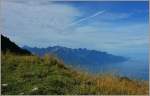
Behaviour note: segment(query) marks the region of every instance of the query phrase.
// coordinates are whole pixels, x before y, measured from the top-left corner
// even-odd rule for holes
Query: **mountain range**
[[[74,66],[82,68],[87,68],[89,70],[101,70],[98,68],[102,68],[104,65],[110,64],[121,63],[128,60],[126,57],[113,55],[106,52],[99,51],[93,50],[89,50],[85,48],[81,48],[75,49],[59,46],[56,46],[44,48],[40,48],[34,47],[34,48],[27,46],[25,46],[22,48],[17,45],[8,38],[2,35],[1,36],[1,51],[4,53],[8,51],[12,52],[10,53],[20,54],[24,54],[29,55],[34,54],[40,56],[44,56],[46,54],[52,54],[54,55],[64,62],[64,63],[73,65]]]
[[[38,55],[39,56],[43,56],[48,53],[50,54],[54,54],[55,55],[60,59],[64,61],[64,63],[73,65],[77,66],[81,68],[86,68],[88,69],[94,66],[95,67],[99,67],[104,65],[105,64],[109,64],[120,63],[128,60],[128,59],[122,56],[118,56],[110,54],[106,52],[99,51],[93,50],[89,50],[85,48],[81,48],[75,49],[59,46],[56,46],[44,48],[40,48],[34,47],[34,48],[27,46],[22,47],[27,50],[28,50],[34,54]]]

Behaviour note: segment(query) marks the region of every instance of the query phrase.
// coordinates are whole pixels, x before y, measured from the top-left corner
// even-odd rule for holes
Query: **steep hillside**
[[[26,54],[30,55],[31,53],[28,51],[19,47],[13,42],[11,41],[6,37],[2,35],[1,36],[1,50],[3,53],[7,53],[5,52],[7,51],[17,54]]]

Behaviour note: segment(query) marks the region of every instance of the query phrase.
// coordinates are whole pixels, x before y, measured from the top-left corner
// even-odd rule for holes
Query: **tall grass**
[[[35,56],[23,56],[13,54],[8,52],[9,53],[3,54],[1,59],[2,61],[1,67],[2,69],[1,76],[2,74],[1,80],[2,86],[1,84],[2,90],[2,94],[9,95],[25,94],[27,95],[32,94],[37,95],[35,94],[44,95],[50,95],[48,94],[55,95],[53,94],[61,95],[66,94],[70,95],[85,94],[83,95],[90,94],[97,94],[106,95],[104,94],[110,95],[108,94],[115,95],[117,94],[122,95],[128,95],[126,94],[135,95],[144,95],[148,94],[148,88],[149,90],[148,81],[144,81],[132,80],[128,78],[124,77],[120,77],[109,74],[93,75],[88,73],[75,70],[63,64],[63,62],[58,60],[57,58],[51,55],[46,55],[42,58]]]

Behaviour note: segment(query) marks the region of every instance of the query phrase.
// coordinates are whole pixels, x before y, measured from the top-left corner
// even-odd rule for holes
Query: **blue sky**
[[[69,47],[74,48],[84,48],[105,51],[115,54],[127,55],[132,56],[141,55],[148,56],[148,2],[137,1],[115,2],[112,1],[106,2],[99,1],[95,2],[51,2],[47,0],[2,0],[2,13],[1,15],[3,23],[2,24],[2,34],[4,34],[10,38],[14,41],[20,46],[27,45],[33,47],[45,47],[57,45]]]

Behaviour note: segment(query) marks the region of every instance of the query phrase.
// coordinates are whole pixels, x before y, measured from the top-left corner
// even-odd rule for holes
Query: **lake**
[[[127,61],[122,63],[108,64],[102,64],[104,65],[100,64],[94,65],[91,64],[91,66],[83,66],[81,67],[80,65],[80,69],[82,69],[95,74],[104,73],[111,73],[122,76],[125,76],[135,79],[148,80],[149,78],[149,71],[148,60],[129,60]]]

